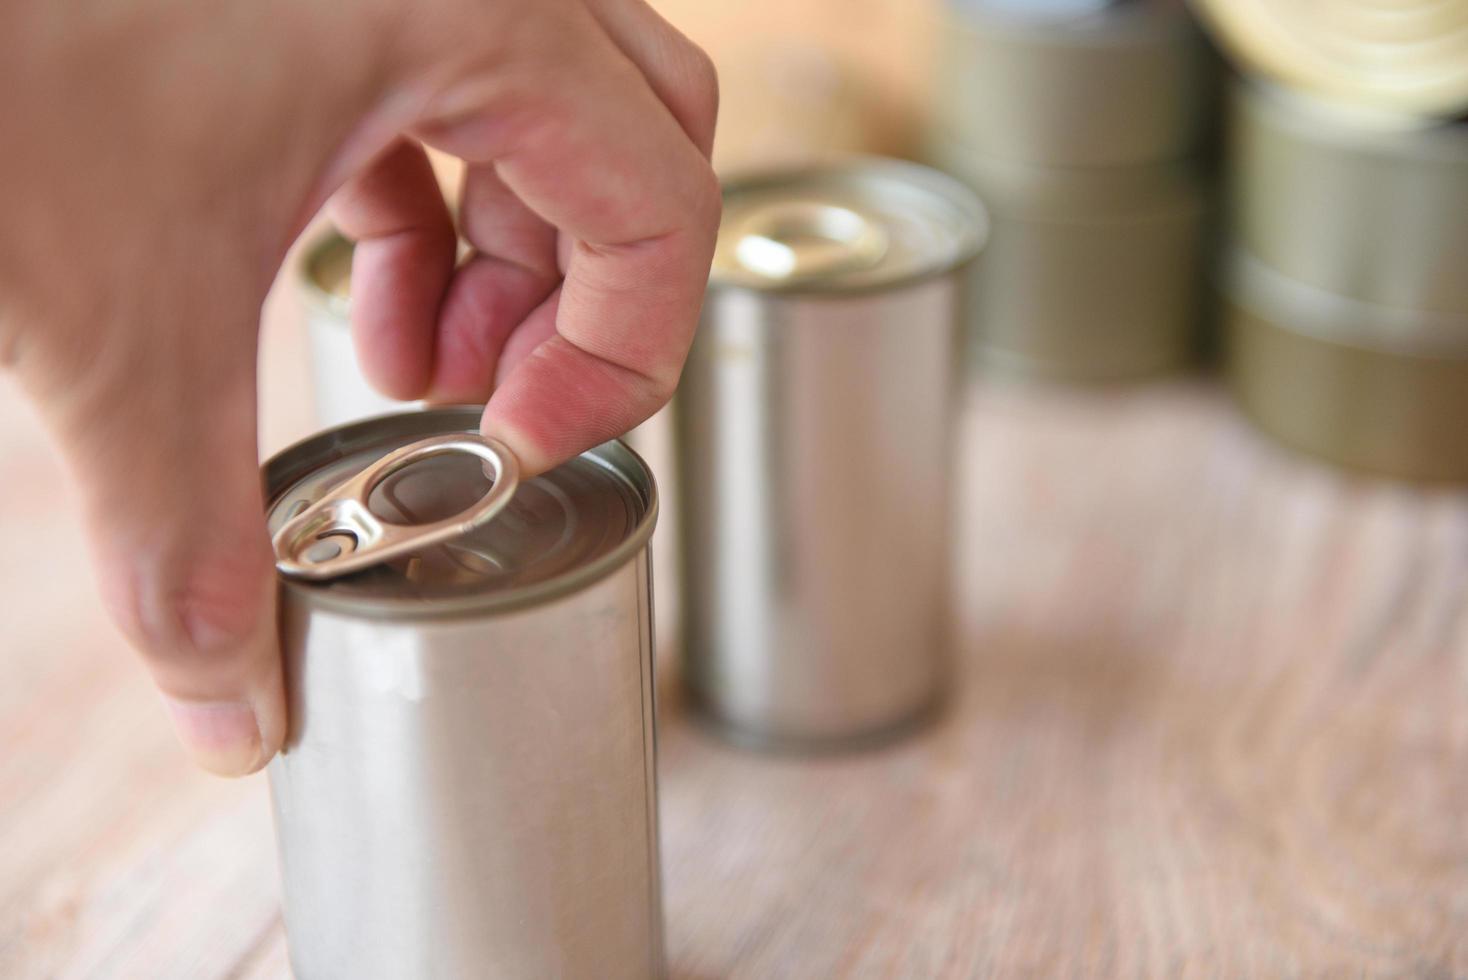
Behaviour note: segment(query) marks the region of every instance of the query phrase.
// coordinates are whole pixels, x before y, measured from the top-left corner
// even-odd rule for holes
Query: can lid
[[[312,604],[346,609],[356,615],[405,618],[491,612],[543,602],[581,588],[617,567],[645,545],[656,518],[656,493],[646,465],[621,443],[611,441],[521,485],[493,518],[450,540],[414,550],[351,574],[323,581],[284,580],[283,585]],[[265,465],[268,526],[273,536],[319,500],[390,453],[429,437],[476,433],[481,408],[432,409],[376,418],[331,429],[280,453]],[[473,510],[492,494],[493,483],[482,459],[464,452],[430,454],[384,473],[364,498],[373,518],[390,527],[432,525]]]
[[[761,172],[728,182],[724,190],[724,214],[714,258],[710,284],[768,291],[844,292],[886,287],[949,271],[975,256],[988,234],[987,214],[973,193],[952,178],[920,165],[877,159],[859,159],[844,163]]]
[[[1449,118],[1468,111],[1468,4],[1446,0],[1350,0],[1324,4],[1313,0],[1198,0],[1196,7],[1230,53],[1253,70],[1316,95],[1362,106],[1416,115]]]

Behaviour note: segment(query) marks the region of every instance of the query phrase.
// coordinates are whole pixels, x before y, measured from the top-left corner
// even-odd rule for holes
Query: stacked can
[[[1009,375],[1083,381],[1131,378],[1186,363],[1196,346],[1209,184],[1199,159],[1211,130],[1214,59],[1181,0],[1044,0],[950,0],[943,25],[938,101],[928,147],[933,162],[974,186],[993,215],[993,231],[984,262],[976,267],[969,330],[970,353],[977,365]]]
[[[281,637],[291,722],[285,748],[270,766],[291,964],[301,979],[485,976],[646,978],[664,973],[658,849],[650,560],[647,546],[658,511],[655,487],[643,462],[619,443],[608,443],[521,485],[507,448],[477,435],[480,409],[468,407],[397,414],[337,427],[289,448],[265,464],[264,481],[281,582]]]
[[[1221,273],[1231,384],[1243,408],[1262,429],[1287,444],[1351,467],[1411,479],[1468,480],[1468,284],[1461,267],[1468,252],[1468,123],[1433,116],[1468,109],[1468,62],[1432,67],[1429,48],[1407,45],[1401,59],[1377,57],[1372,69],[1324,71],[1305,55],[1278,65],[1267,25],[1301,7],[1290,2],[1252,15],[1247,1],[1225,16],[1226,3],[1214,10],[1223,40],[1244,62],[1291,84],[1254,78],[1237,82],[1231,94],[1229,223],[1232,240]],[[1381,44],[1409,42],[1414,5],[1404,2],[1398,27],[1376,24]],[[1324,51],[1344,56],[1354,47],[1326,45]],[[1452,78],[1451,66],[1463,79],[1457,90],[1444,87]],[[1322,40],[1309,31],[1297,41],[1308,46]],[[1460,38],[1468,43],[1467,9]]]
[[[398,402],[377,392],[365,378],[357,361],[349,328],[350,279],[353,244],[334,231],[327,231],[305,245],[292,277],[302,307],[309,348],[316,422],[325,427],[414,407],[411,403]]]
[[[985,239],[987,221],[979,201],[959,182],[915,164],[868,159],[804,170],[769,172],[726,183],[724,213],[704,314],[675,403],[682,532],[686,679],[705,716],[739,741],[775,747],[845,746],[902,731],[936,703],[944,678],[951,432],[956,390],[956,339],[967,272]]]

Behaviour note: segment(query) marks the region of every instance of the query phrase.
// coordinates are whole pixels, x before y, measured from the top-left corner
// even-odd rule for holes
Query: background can
[[[364,377],[355,355],[349,324],[352,243],[330,229],[304,246],[293,277],[307,332],[316,421],[322,428],[411,408],[419,404],[400,402],[378,393]]]
[[[725,731],[746,742],[793,747],[842,744],[899,730],[934,704],[944,679],[950,437],[956,391],[955,343],[966,270],[985,239],[987,220],[977,199],[956,181],[919,165],[869,159],[811,169],[773,171],[726,183],[724,218],[702,321],[674,404],[682,527],[686,679],[700,708]]]
[[[1238,82],[1232,90],[1230,150],[1231,224],[1236,243],[1251,255],[1291,279],[1367,304],[1457,315],[1468,320],[1468,278],[1462,267],[1468,252],[1468,123],[1435,123],[1413,118],[1352,111],[1266,84]]]
[[[1285,277],[1246,253],[1237,250],[1226,267],[1224,317],[1229,382],[1242,408],[1260,428],[1286,444],[1343,465],[1393,477],[1424,480],[1468,481],[1468,440],[1464,436],[1468,410],[1468,319],[1364,304]]]
[[[643,463],[621,443],[608,443],[518,488],[505,511],[458,542],[323,584],[281,582],[281,622],[292,729],[270,772],[283,875],[284,913],[292,964],[301,979],[485,976],[647,977],[663,974],[656,782],[650,562],[647,545],[658,510],[655,486]],[[342,426],[303,441],[267,462],[264,473],[272,530],[346,476],[392,449],[431,435],[477,430],[478,408],[454,408],[402,414]],[[486,481],[478,458],[452,456],[426,461],[391,478],[372,497],[396,523],[420,523],[461,510],[483,493]]]
[[[992,160],[1016,164],[1075,168],[1147,165],[1192,155],[1209,129],[1217,64],[1182,0],[1111,0],[948,0],[940,26],[935,117],[951,139]]]
[[[1143,167],[1060,170],[1002,165],[967,155],[956,146],[938,141],[932,146],[933,160],[977,190],[993,216],[993,232],[983,261],[974,265],[967,339],[971,362],[986,373],[1028,379],[1087,382],[1122,380],[1152,375],[1188,362],[1198,352],[1209,219],[1209,183],[1192,165],[1182,162]]]

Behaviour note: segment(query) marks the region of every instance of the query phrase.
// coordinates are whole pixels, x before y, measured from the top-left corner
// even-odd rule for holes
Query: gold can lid
[[[954,269],[976,255],[987,236],[989,219],[975,195],[959,182],[930,168],[898,161],[862,158],[840,163],[763,172],[725,183],[724,211],[710,278],[714,286],[735,286],[764,291],[854,292],[892,287]]]
[[[1360,107],[1430,117],[1450,118],[1468,111],[1468,0],[1228,0],[1194,0],[1202,16],[1225,49],[1246,66],[1270,78],[1321,97]]]

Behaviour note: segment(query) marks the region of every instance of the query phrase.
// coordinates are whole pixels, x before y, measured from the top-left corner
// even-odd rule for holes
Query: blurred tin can
[[[1062,170],[998,164],[939,138],[932,145],[933,160],[966,181],[979,193],[993,216],[993,229],[983,262],[974,266],[968,329],[969,357],[976,369],[989,374],[1039,380],[1099,382],[1140,378],[1175,368],[1193,359],[1199,346],[1201,298],[1209,225],[1209,185],[1193,165],[1183,162],[1146,167]]]
[[[415,407],[417,403],[407,403],[388,398],[375,390],[364,376],[357,361],[349,326],[349,307],[352,243],[334,231],[328,231],[306,246],[297,265],[295,280],[303,311],[309,348],[316,420],[322,428]]]
[[[1289,279],[1241,250],[1231,255],[1224,282],[1229,381],[1241,406],[1259,427],[1284,443],[1342,465],[1403,479],[1468,481],[1468,438],[1463,437],[1468,413],[1468,316],[1437,314],[1370,305]]]
[[[1468,252],[1468,122],[1430,124],[1409,118],[1351,111],[1263,84],[1239,83],[1233,88],[1230,160],[1232,183],[1232,226],[1238,243],[1260,261],[1290,278],[1363,303],[1468,317],[1468,278],[1462,267]]]
[[[949,0],[941,26],[936,118],[951,137],[996,161],[1055,167],[1090,167],[1150,164],[1195,153],[1211,121],[1217,63],[1182,0]]]
[[[1249,71],[1310,94],[1352,106],[1421,117],[1452,118],[1468,112],[1468,6],[1458,0],[1332,0],[1192,0],[1196,8],[1221,45]]]
[[[706,716],[737,740],[770,746],[820,747],[882,737],[913,722],[936,703],[944,677],[951,427],[955,397],[955,338],[967,269],[983,245],[988,222],[980,202],[955,180],[915,164],[866,159],[815,168],[771,171],[726,183],[724,214],[703,316],[675,404],[684,568],[686,681]]]
[[[291,724],[285,748],[270,767],[291,961],[297,976],[371,978],[501,976],[644,977],[663,974],[655,755],[651,577],[648,544],[659,508],[654,483],[640,459],[614,441],[517,487],[489,522],[345,577],[322,581],[282,578],[279,609]],[[302,550],[299,562],[344,561],[370,534],[420,533],[508,491],[497,468],[492,486],[480,458],[451,449],[479,426],[477,407],[402,413],[327,430],[276,455],[263,469],[271,525],[283,563],[297,553],[278,542],[309,507],[355,485],[350,534],[336,527]],[[407,466],[390,456],[425,438],[438,441]]]

